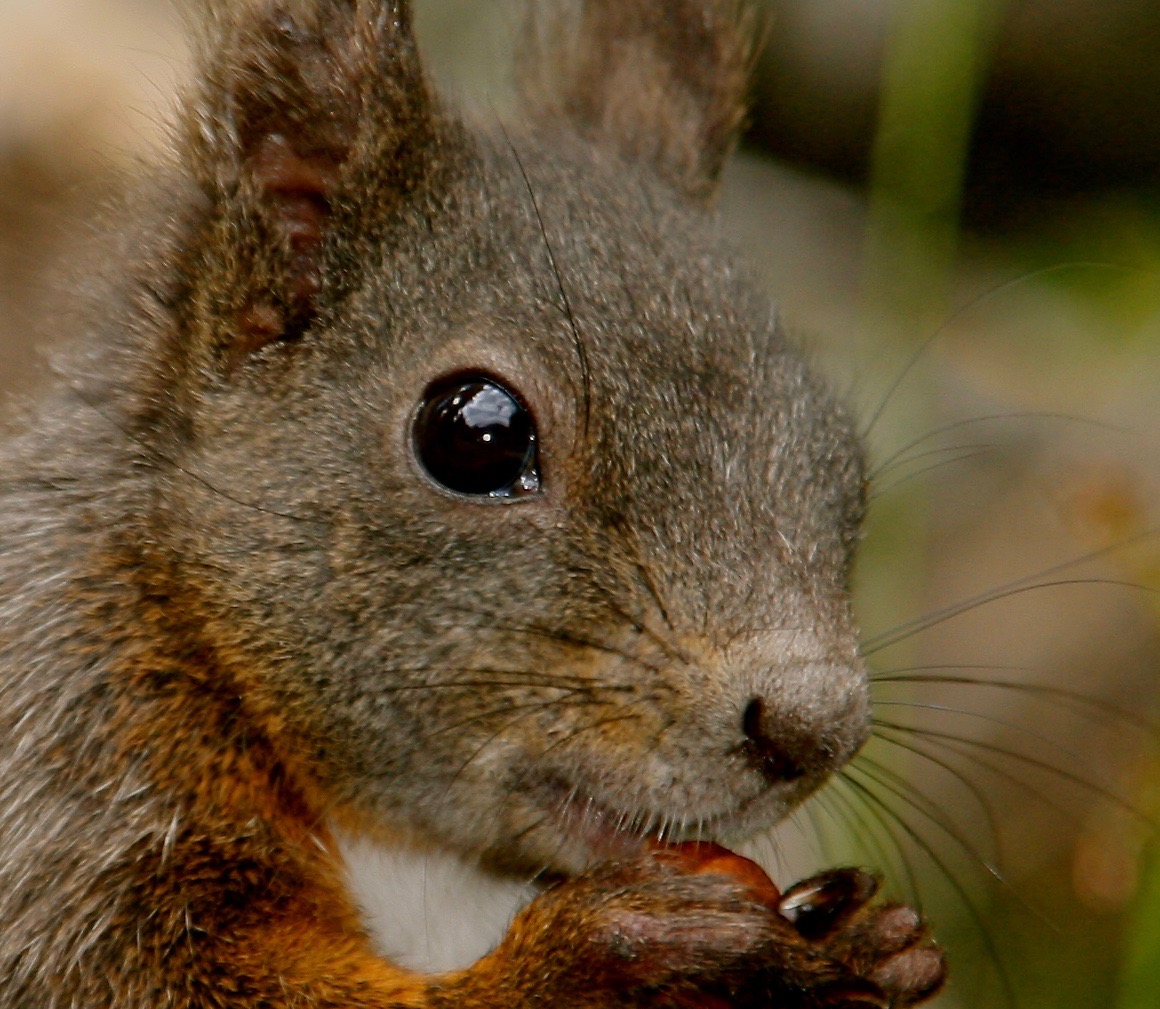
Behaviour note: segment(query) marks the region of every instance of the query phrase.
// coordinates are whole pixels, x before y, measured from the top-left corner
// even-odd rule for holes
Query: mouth
[[[720,841],[730,824],[744,816],[760,796],[751,799],[728,813],[696,818],[638,810],[628,811],[598,798],[591,792],[559,775],[547,774],[523,791],[541,816],[538,826],[553,838],[554,861],[570,870],[605,861],[625,860],[640,855],[652,847],[686,841]]]
[[[664,838],[663,823],[614,809],[559,778],[549,778],[542,783],[539,798],[548,811],[554,826],[569,848],[578,848],[587,853],[587,861],[600,861],[630,858],[643,852],[651,838]]]

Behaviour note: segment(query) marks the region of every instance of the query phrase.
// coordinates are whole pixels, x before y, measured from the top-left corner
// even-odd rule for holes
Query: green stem
[[[956,250],[961,202],[972,128],[988,60],[993,28],[1002,10],[1002,0],[898,0],[883,76],[878,129],[872,154],[869,227],[864,274],[867,307],[885,321],[906,326],[912,336],[930,331],[943,313]]]

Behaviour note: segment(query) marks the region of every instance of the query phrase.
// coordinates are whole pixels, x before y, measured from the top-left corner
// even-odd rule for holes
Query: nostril
[[[766,733],[762,724],[765,711],[765,702],[760,698],[755,697],[749,701],[744,711],[742,722],[743,731],[747,739],[752,741],[763,739]]]
[[[792,729],[769,714],[766,703],[761,697],[755,697],[748,702],[742,716],[742,728],[745,738],[740,750],[753,767],[771,784],[789,783],[806,775],[811,765],[817,761],[818,745],[799,727]]]

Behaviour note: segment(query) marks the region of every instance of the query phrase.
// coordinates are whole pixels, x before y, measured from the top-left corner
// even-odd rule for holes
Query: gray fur
[[[380,106],[353,121],[352,154],[328,152],[342,175],[320,254],[321,295],[302,333],[230,359],[230,321],[256,290],[290,299],[287,260],[223,107],[230,68],[208,70],[179,165],[154,179],[125,215],[115,265],[58,386],[0,454],[0,1008],[164,1006],[171,996],[149,986],[150,948],[194,941],[179,913],[160,921],[135,904],[136,869],[189,833],[185,795],[159,787],[156,766],[180,768],[180,746],[145,731],[202,649],[211,689],[240,692],[237,736],[201,739],[192,723],[185,744],[225,752],[242,738],[249,717],[278,718],[282,742],[318,782],[334,812],[517,873],[575,873],[589,854],[545,812],[564,792],[612,811],[625,828],[739,838],[769,828],[858,748],[868,730],[865,685],[848,606],[847,575],[863,507],[862,457],[850,424],[773,321],[773,310],[732,263],[703,207],[737,123],[738,96],[709,103],[715,147],[702,160],[677,157],[694,129],[660,153],[624,144],[628,114],[605,136],[584,116],[530,129],[448,116],[407,71],[390,86],[408,99],[404,114]],[[508,504],[460,500],[431,485],[411,456],[408,421],[428,382],[460,367],[481,367],[509,381],[533,407],[542,437],[544,494]],[[809,775],[772,785],[742,756],[742,712],[754,696],[766,700],[770,727],[810,749]],[[412,161],[367,187],[385,153]],[[130,729],[150,740],[139,752],[123,745]],[[124,679],[161,660],[153,679]],[[359,78],[364,97],[390,92]]]

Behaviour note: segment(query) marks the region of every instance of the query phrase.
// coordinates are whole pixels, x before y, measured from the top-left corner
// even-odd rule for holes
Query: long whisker
[[[832,863],[829,845],[818,816],[819,812],[824,812],[832,818],[832,813],[827,812],[825,802],[816,802],[801,806],[794,810],[785,824],[794,830],[801,842],[811,853],[814,862]],[[783,880],[788,874],[788,859],[778,830],[771,830],[760,838],[760,843],[771,853],[767,863],[776,870],[775,877]],[[803,816],[809,823],[802,823]]]
[[[623,712],[600,719],[595,719],[570,731],[547,747],[540,751],[537,763],[542,763],[544,757],[557,747],[572,743],[582,734],[603,728],[618,722],[636,720],[641,716],[635,712]],[[526,826],[512,837],[512,842],[517,844],[530,833],[552,820],[550,813],[544,815]],[[515,778],[509,791],[513,791],[524,781],[531,772],[530,768]],[[579,793],[580,785],[576,783],[564,804],[571,804]],[[551,859],[536,873],[535,878],[551,873]]]
[[[874,674],[870,678],[873,685],[940,685],[974,687],[1006,691],[1047,698],[1069,707],[1086,709],[1105,716],[1112,720],[1129,724],[1150,735],[1155,735],[1160,727],[1145,717],[1099,698],[1076,691],[1050,685],[1005,680],[985,679],[941,674],[931,675],[921,672],[926,669],[1009,669],[1014,667],[944,665],[902,668],[887,674]],[[914,670],[917,675],[900,675]]]
[[[484,751],[510,728],[547,706],[548,704],[513,705],[509,710],[522,711],[516,717],[505,722],[489,736],[469,755],[462,761],[459,767],[449,781],[444,794],[449,793],[464,772]]]
[[[661,667],[611,642],[603,641],[572,631],[535,623],[492,622],[486,619],[488,615],[472,608],[448,603],[448,607],[481,619],[479,625],[489,630],[533,637],[617,656],[654,674],[663,671]]]
[[[929,859],[952,889],[967,911],[995,969],[1007,1004],[1012,1007],[1017,1006],[1013,983],[980,910],[966,889],[926,838],[907,823],[903,817],[863,783],[854,779],[851,773],[855,768],[848,768],[840,772],[840,777],[868,801],[882,810]]]
[[[997,863],[1003,863],[1002,839],[998,826],[998,820],[993,806],[987,799],[983,790],[962,771],[949,762],[936,756],[923,747],[911,742],[905,742],[885,733],[876,737],[883,742],[915,755],[946,772],[969,792],[986,820],[988,834],[994,849],[994,857]]]
[[[1027,780],[987,760],[977,753],[957,742],[949,740],[938,740],[937,745],[991,774],[1028,793],[1049,808],[1071,822],[1079,823],[1080,819],[1075,813],[1054,800],[1043,792],[1034,788]],[[910,749],[908,745],[902,743],[889,733],[893,730],[883,729],[880,731],[876,730],[875,737],[884,743]],[[929,752],[922,749],[923,754]]]
[[[949,315],[945,321],[920,344],[907,360],[904,366],[888,388],[863,429],[863,437],[867,439],[886,410],[895,393],[933,344],[967,313],[1016,287],[1058,272],[1075,269],[1100,269],[1127,273],[1126,268],[1113,263],[1089,262],[1072,262],[1047,266],[996,285],[969,301]]]
[[[948,741],[995,754],[1043,772],[1049,776],[1071,784],[1110,803],[1125,812],[1149,829],[1156,830],[1157,826],[1152,819],[1140,810],[1128,799],[1079,775],[1051,763],[993,743],[932,729],[875,720],[875,729],[890,729],[899,733],[916,735],[932,739]]]
[[[123,436],[146,453],[146,457],[138,460],[143,464],[160,470],[160,462],[170,469],[191,479],[222,499],[257,513],[305,524],[326,524],[327,520],[273,509],[233,495],[197,472],[183,465],[140,437],[102,408],[100,404],[77,384],[73,383],[68,387],[85,405]]]
[[[963,609],[999,598],[1010,590],[1030,585],[1044,578],[1048,578],[1090,562],[1118,553],[1156,536],[1160,529],[1145,530],[1117,542],[1076,556],[1043,570],[1014,579],[993,589],[944,608],[932,611],[892,629],[870,637],[863,642],[864,646],[875,647],[878,641],[883,640],[909,628],[923,625],[928,620],[946,613],[956,614]]]
[[[868,656],[899,643],[919,633],[985,605],[1030,592],[1053,588],[1084,586],[1100,586],[1130,589],[1152,595],[1160,595],[1160,590],[1145,584],[1125,580],[1094,578],[1057,579],[1027,584],[1024,579],[930,613],[903,624],[892,630],[867,639],[862,648],[863,654]]]
[[[917,470],[907,474],[881,487],[875,487],[868,497],[869,502],[875,501],[907,483],[920,478],[936,470],[974,459],[982,456],[993,450],[993,446],[986,448],[963,451],[952,457],[921,467]]]
[[[847,825],[847,836],[856,837],[865,844],[884,870],[894,866],[901,868],[905,878],[905,891],[918,912],[922,912],[922,894],[914,868],[893,828],[877,807],[863,802],[858,804],[852,794],[844,794],[835,792],[835,799],[844,798],[842,805],[848,815],[843,814],[842,819]],[[852,816],[861,830],[850,830],[848,816]],[[883,834],[894,850],[894,855],[889,854],[882,839]],[[868,823],[862,815],[862,809],[874,820],[873,824]],[[848,783],[839,777],[834,783],[848,787]]]
[[[408,682],[379,687],[378,691],[384,694],[462,689],[525,688],[557,690],[566,693],[590,693],[595,691],[626,692],[634,689],[628,684],[603,684],[585,680],[579,677],[542,675],[536,670],[510,670],[479,668],[445,667],[434,665],[403,668],[390,667],[387,672],[393,675],[433,672],[441,674],[448,672],[465,673],[472,676],[489,675],[487,679],[450,678],[431,682]]]
[[[874,707],[900,707],[914,710],[931,711],[960,716],[1009,729],[1018,734],[1043,744],[1048,747],[1073,760],[1081,761],[1081,756],[1076,752],[1067,748],[1057,741],[1022,724],[989,713],[943,704],[913,701],[887,701],[877,700]],[[889,724],[874,718],[872,724]]]
[[[1041,910],[1027,901],[1002,871],[996,861],[985,857],[952,820],[942,814],[942,810],[915,786],[879,762],[867,759],[871,771],[862,766],[856,769],[878,786],[884,789],[928,821],[941,833],[948,838],[976,865],[989,875],[1005,889],[1022,908],[1055,933],[1061,932],[1060,927]]]
[[[562,705],[561,699],[553,698],[547,700],[514,704],[506,704],[474,713],[469,718],[450,723],[427,731],[424,736],[423,743],[438,736],[482,722],[493,716],[524,710],[535,711]],[[577,707],[601,703],[588,698],[572,698],[568,704]]]
[[[617,722],[627,720],[637,720],[641,717],[638,712],[627,710],[633,707],[655,701],[653,696],[643,696],[625,704],[617,704],[618,714],[604,719],[599,719],[571,730],[538,751],[536,765],[542,765],[546,757],[559,747],[570,744],[580,734]],[[530,765],[526,770],[517,776],[512,783],[511,791],[524,782],[534,768]]]
[[[869,482],[873,484],[895,463],[912,450],[933,439],[964,427],[1004,421],[1027,420],[1056,420],[1091,426],[1113,431],[1125,431],[1122,427],[1092,418],[1052,411],[1018,411],[1006,413],[986,415],[953,421],[938,426],[898,448],[873,468],[868,477]]]
[[[555,747],[571,742],[583,733],[615,722],[634,719],[640,717],[634,712],[623,712],[605,719],[596,719],[571,731],[540,752],[540,761]],[[463,761],[447,787],[448,792],[469,765],[477,759],[481,753],[513,725],[535,713],[533,708],[505,723]],[[545,813],[511,837],[508,844],[517,845],[526,836],[552,820],[551,814]],[[551,867],[556,861],[556,857],[551,857],[528,880],[528,885],[537,885],[546,878],[555,874]],[[508,791],[514,791],[530,772],[531,767],[516,778]],[[573,802],[580,786],[574,785],[566,804]],[[566,841],[561,837],[556,854]],[[500,811],[496,809],[495,816],[500,816]]]
[[[894,458],[888,463],[882,465],[872,475],[867,478],[871,486],[878,484],[883,477],[894,471],[905,467],[924,459],[942,456],[954,453],[980,452],[996,450],[1000,445],[993,442],[975,442],[940,446]]]
[[[514,143],[501,122],[500,128],[523,180],[533,209],[547,256],[562,303],[562,310],[571,332],[581,370],[584,415],[583,432],[586,440],[589,431],[591,415],[591,378],[587,350],[581,336],[574,311],[560,272],[554,250],[548,236],[546,226],[538,200],[522,159]]]
[[[690,661],[688,656],[676,645],[665,637],[658,633],[651,627],[646,619],[634,617],[623,608],[610,592],[602,591],[602,597],[611,610],[623,619],[638,633],[646,636],[655,643],[665,656],[671,660],[686,663]]]
[[[602,704],[597,700],[585,697],[567,699],[555,698],[519,704],[510,703],[473,713],[467,718],[426,731],[418,736],[411,745],[393,757],[391,763],[400,764],[420,753],[425,752],[431,740],[448,733],[478,725],[487,723],[489,719],[521,711],[514,721],[543,710],[558,707],[582,707]]]
[[[829,833],[816,814],[821,812],[835,825],[844,838],[850,836],[845,830],[845,821],[835,811],[834,806],[838,799],[833,786],[838,782],[831,782],[830,786],[812,796],[807,804],[800,808],[807,813],[822,863],[832,864],[835,860],[833,843]]]

